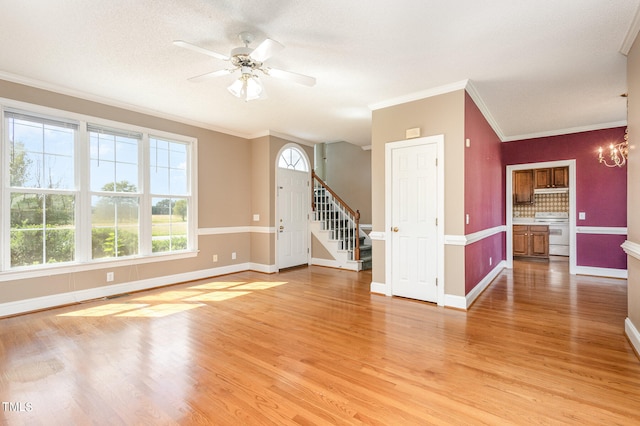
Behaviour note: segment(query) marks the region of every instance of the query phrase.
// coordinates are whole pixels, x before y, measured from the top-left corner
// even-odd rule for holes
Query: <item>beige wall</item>
[[[640,179],[640,57],[640,37],[636,37],[635,42],[628,56],[627,68],[628,90],[628,116],[629,152],[627,168],[628,194],[627,212],[628,230],[627,240],[633,243],[640,244],[640,195],[638,190]],[[628,317],[634,325],[636,329],[640,331],[640,260],[628,255]]]
[[[445,193],[444,197],[445,209],[445,216],[444,220],[445,234],[464,235],[464,112],[465,90],[459,90],[453,92],[378,110],[373,111],[372,134],[372,222],[374,231],[385,232],[385,145],[389,142],[404,140],[406,129],[420,127],[422,136],[427,136],[443,134],[445,139]],[[464,252],[460,250],[447,250],[445,266],[445,293],[464,297],[464,273],[460,265],[464,265]],[[373,282],[381,284],[385,283],[385,243],[381,241],[373,241]],[[457,280],[462,272],[463,280]]]
[[[254,208],[260,213],[265,226],[273,222],[272,209],[262,207],[272,205],[269,199],[273,194],[273,185],[261,195],[262,186],[252,191],[268,172],[262,169],[269,167],[273,169],[275,162],[270,149],[263,149],[254,142],[214,131],[148,115],[10,82],[0,80],[0,97],[71,112],[197,138],[198,142],[198,228],[244,227],[252,225],[251,219]],[[178,260],[144,263],[116,267],[105,265],[105,268],[86,271],[79,270],[40,278],[0,281],[0,304],[79,290],[92,289],[106,286],[106,271],[113,271],[116,279],[108,285],[144,280],[156,280],[168,276],[251,262],[269,265],[274,263],[272,235],[244,232],[229,234],[200,235],[198,239],[199,253],[195,257]],[[218,254],[218,263],[213,263],[212,254]],[[254,244],[258,247],[266,247],[265,251],[253,249]],[[256,164],[258,177],[251,173]],[[231,259],[231,252],[236,252],[237,259]]]
[[[360,224],[371,224],[371,151],[346,142],[326,143],[325,181],[352,209],[360,211]]]

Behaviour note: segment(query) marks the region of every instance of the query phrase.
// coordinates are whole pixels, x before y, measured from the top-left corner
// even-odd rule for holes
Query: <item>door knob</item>
[[[282,224],[279,228],[280,230],[284,230],[284,226]]]
[[[393,232],[398,232],[399,230],[399,228],[398,227],[394,227],[392,228]]]

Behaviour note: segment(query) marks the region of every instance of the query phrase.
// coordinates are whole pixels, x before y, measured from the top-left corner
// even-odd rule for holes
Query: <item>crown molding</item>
[[[113,107],[125,109],[131,111],[185,124],[229,135],[246,139],[250,139],[250,135],[215,126],[180,116],[161,112],[153,109],[145,108],[124,102],[62,86],[1,71],[0,72],[0,79],[10,82],[24,85],[38,89],[49,91],[59,94],[73,97]]]
[[[517,141],[545,137],[564,135],[583,132],[606,129],[618,127],[622,127],[627,125],[627,120],[620,121],[605,123],[601,123],[592,125],[555,130],[528,134],[510,136],[504,138],[503,142]]]
[[[367,105],[372,110],[376,110],[398,105],[435,96],[452,92],[459,90],[465,89],[469,81],[470,80],[463,80],[461,81],[409,94],[383,101]]]
[[[303,139],[287,134],[271,130],[265,130],[267,131],[258,132],[246,137],[249,139],[256,139],[262,137],[268,136],[272,136],[287,140],[287,141],[294,142],[299,144],[308,146],[312,147],[317,143]]]
[[[640,31],[640,4],[637,9],[633,19],[628,29],[622,44],[620,48],[619,52],[626,56],[628,55],[637,36]]]
[[[483,100],[471,80],[467,80],[467,84],[465,89],[485,118],[500,140],[500,141],[504,141],[505,137],[500,127]]]

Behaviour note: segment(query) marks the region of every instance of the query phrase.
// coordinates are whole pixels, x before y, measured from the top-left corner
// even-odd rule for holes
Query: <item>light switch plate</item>
[[[586,220],[586,212],[579,212],[579,220]]]

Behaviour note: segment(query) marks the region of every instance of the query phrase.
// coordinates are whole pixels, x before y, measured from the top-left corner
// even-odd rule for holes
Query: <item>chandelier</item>
[[[628,130],[629,129],[625,130],[624,141],[616,144],[610,144],[608,154],[609,160],[607,160],[607,156],[603,155],[603,149],[601,146],[599,149],[599,163],[601,163],[608,167],[623,167],[626,163],[628,152]]]

